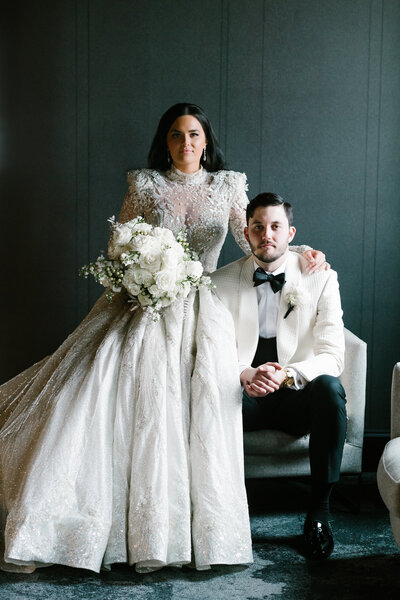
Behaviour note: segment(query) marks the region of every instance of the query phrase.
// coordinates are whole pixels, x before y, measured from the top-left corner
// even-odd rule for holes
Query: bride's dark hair
[[[148,164],[149,168],[165,171],[170,167],[168,159],[167,134],[175,120],[181,116],[188,115],[194,116],[200,123],[204,131],[207,140],[206,155],[206,161],[202,157],[200,162],[207,171],[213,172],[225,168],[225,160],[217,138],[210,121],[203,109],[194,104],[186,103],[178,103],[171,107],[162,115],[148,155]]]

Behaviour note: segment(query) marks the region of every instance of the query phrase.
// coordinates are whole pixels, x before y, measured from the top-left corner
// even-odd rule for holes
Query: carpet
[[[400,551],[393,539],[387,512],[379,496],[374,473],[363,476],[361,488],[361,512],[356,514],[350,510],[349,503],[357,501],[357,486],[354,478],[346,478],[336,487],[332,501],[332,525],[335,536],[335,549],[330,559],[322,562],[307,561],[302,554],[302,527],[309,491],[308,482],[289,480],[255,480],[247,482],[253,539],[254,563],[247,566],[228,567],[218,566],[209,571],[199,572],[186,568],[169,568],[145,575],[136,573],[129,567],[122,565],[113,567],[112,571],[96,574],[86,571],[57,566],[40,569],[29,575],[0,573],[0,598],[6,600],[178,600],[374,600],[398,600],[400,596]]]

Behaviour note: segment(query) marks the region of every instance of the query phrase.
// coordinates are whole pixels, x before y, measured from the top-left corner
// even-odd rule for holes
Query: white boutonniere
[[[300,287],[289,286],[285,290],[285,299],[287,303],[287,310],[283,318],[286,319],[292,311],[296,307],[300,308],[305,305],[308,295],[305,290]]]

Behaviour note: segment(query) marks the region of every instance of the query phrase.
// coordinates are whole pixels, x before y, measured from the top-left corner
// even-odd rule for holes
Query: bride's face
[[[178,169],[186,173],[192,173],[200,169],[200,158],[207,143],[204,131],[199,121],[193,115],[183,115],[175,120],[170,129],[167,135],[167,145],[174,165]]]

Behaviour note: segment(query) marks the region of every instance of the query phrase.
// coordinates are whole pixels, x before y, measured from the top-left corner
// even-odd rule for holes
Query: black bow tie
[[[276,293],[281,290],[285,282],[285,274],[281,273],[276,276],[270,273],[267,273],[260,267],[255,270],[253,277],[254,287],[259,285],[268,281],[270,282],[273,292]]]

